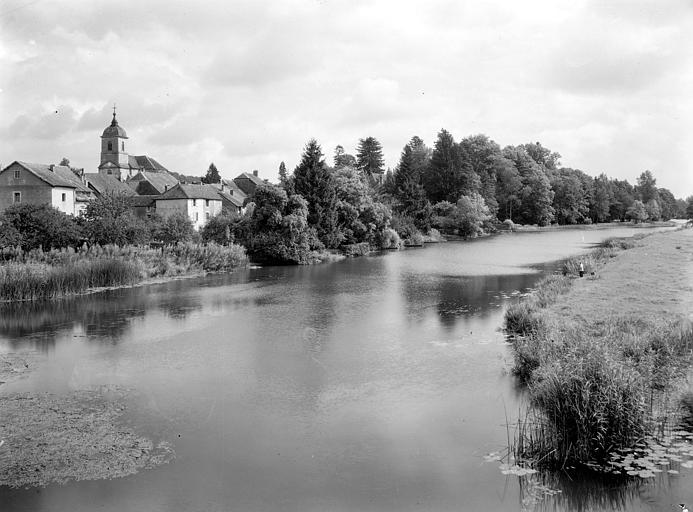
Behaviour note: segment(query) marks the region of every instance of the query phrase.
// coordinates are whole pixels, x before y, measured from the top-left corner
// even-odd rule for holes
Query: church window
[[[121,150],[124,151],[124,141],[122,141],[122,146]]]
[[[13,192],[13,202],[16,203],[21,203],[21,192]]]
[[[14,179],[19,179],[20,177],[20,170],[15,170],[14,173]]]
[[[113,147],[112,144],[113,143],[109,141],[107,145],[107,147],[108,151],[112,151]]]

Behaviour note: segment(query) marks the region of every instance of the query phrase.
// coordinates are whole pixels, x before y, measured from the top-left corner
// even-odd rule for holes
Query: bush
[[[8,207],[2,215],[2,225],[9,225],[2,231],[8,235],[8,243],[19,242],[23,250],[42,248],[46,249],[73,246],[77,246],[82,238],[82,231],[74,218],[48,205],[17,204]],[[20,236],[19,241],[16,237],[17,232]]]

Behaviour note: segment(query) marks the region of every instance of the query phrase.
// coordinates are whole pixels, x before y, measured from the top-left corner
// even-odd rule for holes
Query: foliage
[[[242,219],[235,232],[237,237],[245,246],[254,260],[282,264],[307,264],[311,262],[312,250],[322,249],[322,245],[318,239],[314,228],[309,225],[308,218],[309,213],[307,201],[300,195],[288,196],[285,190],[271,185],[263,185],[257,188],[254,196],[255,204],[250,215]]]
[[[356,162],[357,168],[365,175],[370,177],[376,174],[382,174],[384,169],[384,159],[380,142],[375,138],[370,136],[363,139],[359,139],[359,144],[357,149]]]
[[[212,184],[221,182],[221,177],[219,172],[217,168],[212,161],[209,166],[205,176],[200,180],[205,184]]]
[[[302,196],[307,202],[308,210],[307,220],[309,225],[315,228],[318,237],[325,246],[330,248],[337,247],[340,241],[337,226],[338,219],[337,214],[337,197],[335,179],[324,163],[321,148],[315,139],[311,139],[305,146],[301,161],[294,171],[293,181],[295,194]]]
[[[431,157],[429,165],[423,177],[422,183],[431,202],[447,201],[456,202],[461,195],[478,191],[480,187],[480,181],[470,163],[468,154],[464,148],[456,144],[451,134],[444,129],[439,132]]]
[[[357,168],[358,166],[356,158],[352,155],[346,153],[342,145],[337,145],[335,148],[335,153],[333,159],[334,168],[338,170],[345,167],[350,167]]]
[[[90,242],[103,245],[110,244],[122,245],[143,243],[148,240],[149,234],[144,222],[137,218],[133,212],[131,206],[130,198],[124,194],[112,193],[105,193],[88,204],[84,212],[85,234]]]
[[[193,240],[194,230],[192,222],[186,214],[176,212],[163,218],[160,225],[158,225],[154,233],[155,238],[161,241],[166,245],[170,245]]]
[[[78,245],[82,237],[82,231],[74,218],[48,205],[36,205],[23,203],[9,206],[2,215],[2,231],[7,243],[19,244],[23,250],[29,250],[37,248],[49,249],[55,247],[65,247]]]
[[[473,237],[483,233],[482,225],[490,220],[492,216],[483,198],[480,194],[475,192],[469,195],[462,196],[457,202],[454,215],[459,235],[467,237]]]
[[[202,228],[200,232],[201,236],[203,242],[213,242],[222,245],[226,245],[234,241],[234,227],[241,217],[235,214],[222,214],[210,218]]]
[[[640,222],[644,221],[648,219],[648,213],[644,204],[639,200],[635,200],[631,206],[627,210],[625,216],[626,218],[635,222]]]

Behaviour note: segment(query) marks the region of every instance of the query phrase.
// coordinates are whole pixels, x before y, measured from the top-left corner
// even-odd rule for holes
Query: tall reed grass
[[[85,246],[77,250],[71,248],[46,251],[39,250],[23,251],[18,248],[6,248],[0,251],[0,300],[9,301],[48,299],[85,292],[90,289],[105,287],[131,285],[150,278],[177,276],[194,273],[227,271],[246,264],[247,260],[244,247],[238,245],[222,246],[213,243],[207,244],[181,243],[157,249],[137,246]]]

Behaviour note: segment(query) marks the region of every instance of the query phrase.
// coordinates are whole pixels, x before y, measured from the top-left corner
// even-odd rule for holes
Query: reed
[[[620,252],[638,246],[638,241],[609,240],[589,254],[566,262],[563,276],[551,276],[541,282],[534,293],[508,309],[506,313],[506,331],[513,335],[514,371],[527,386],[529,408],[524,420],[518,422],[511,448],[516,460],[530,461],[536,465],[555,469],[582,465],[603,464],[614,450],[631,448],[647,436],[655,434],[676,419],[680,401],[675,400],[678,384],[682,382],[693,360],[693,328],[690,321],[684,318],[669,320],[625,314],[603,315],[598,321],[578,315],[547,321],[546,311],[571,289],[575,281],[573,273],[581,260],[586,267],[598,271],[603,264]]]
[[[149,278],[171,277],[194,273],[228,271],[248,263],[244,248],[237,245],[221,246],[213,243],[205,244],[180,243],[176,245],[157,249],[148,247],[130,246],[119,247],[114,245],[83,247],[77,250],[72,249],[23,251],[19,249],[4,249],[0,255],[4,263],[0,265],[0,301],[18,301],[48,299],[82,293],[96,288],[131,285]]]

